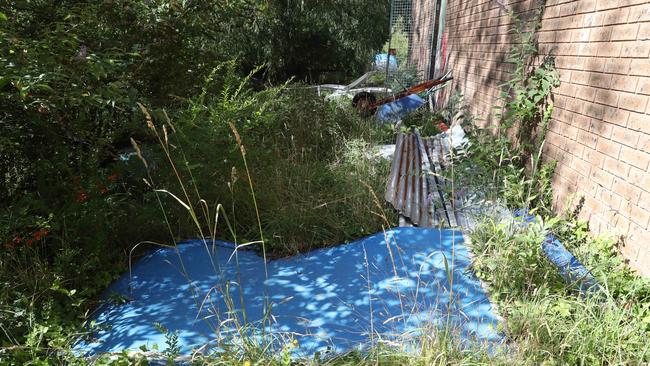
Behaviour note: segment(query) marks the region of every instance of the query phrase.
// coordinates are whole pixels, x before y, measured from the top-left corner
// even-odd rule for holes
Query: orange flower
[[[34,240],[41,240],[41,238],[43,238],[48,235],[48,233],[47,229],[43,228],[37,231],[33,234]]]
[[[119,177],[119,174],[117,172],[113,172],[113,174],[107,177],[108,181],[115,183]]]
[[[31,247],[33,243],[33,240],[30,238],[29,237],[26,241],[27,246],[30,246]]]
[[[16,236],[13,241],[13,244],[16,245],[20,244],[21,240],[22,242],[22,237],[18,236]]]
[[[450,129],[448,127],[444,122],[441,122],[438,124],[438,128],[443,132],[445,132]]]
[[[87,201],[89,197],[88,196],[84,189],[82,188],[77,192],[76,199],[77,202],[82,203]]]

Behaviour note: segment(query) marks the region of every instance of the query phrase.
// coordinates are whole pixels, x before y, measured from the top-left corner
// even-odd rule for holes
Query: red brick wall
[[[413,34],[411,35],[408,62],[417,69],[421,80],[425,80],[429,78],[430,62],[432,59],[432,37],[435,25],[434,19],[436,7],[435,0],[412,0],[412,15]]]
[[[583,218],[589,221],[591,230],[598,234],[622,235],[626,239],[622,251],[632,266],[644,274],[650,275],[650,0],[546,0],[541,27],[537,35],[542,55],[554,55],[562,83],[553,93],[555,107],[545,147],[545,158],[559,161],[554,178],[556,207],[560,212],[572,197],[584,197]],[[507,79],[511,66],[504,62],[512,37],[507,33],[512,21],[494,0],[449,0],[446,19],[449,36],[450,63],[454,71],[454,86],[462,91],[475,113],[492,122],[494,118],[492,107],[498,102],[499,84]],[[541,1],[498,0],[524,16]]]

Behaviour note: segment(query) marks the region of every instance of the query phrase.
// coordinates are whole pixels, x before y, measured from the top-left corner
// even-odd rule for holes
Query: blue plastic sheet
[[[591,273],[572,253],[568,251],[560,241],[552,235],[548,234],[542,244],[542,247],[546,255],[557,267],[560,273],[566,281],[577,286],[580,292],[584,294],[590,293],[600,289],[600,287],[598,283]]]
[[[588,294],[593,293],[601,289],[598,282],[588,269],[552,234],[547,234],[542,244],[542,249],[549,260],[557,267],[560,274],[570,285],[576,285],[581,294]],[[519,209],[515,211],[515,217],[520,217],[525,225],[536,221],[535,216],[529,215],[527,210],[523,209]]]
[[[375,69],[379,71],[385,71],[386,69],[386,61],[388,58],[389,62],[389,71],[393,71],[397,70],[397,59],[395,55],[390,55],[390,57],[389,58],[387,54],[383,53],[384,54],[376,54],[374,59],[375,65]]]
[[[411,95],[401,98],[393,102],[385,104],[379,107],[377,111],[377,119],[382,122],[387,123],[396,123],[408,114],[416,110],[427,102],[425,100],[416,94],[411,94]]]
[[[249,328],[262,329],[265,309],[271,304],[270,338],[283,340],[296,339],[299,345],[295,352],[300,356],[309,356],[319,352],[337,352],[368,347],[370,340],[397,340],[406,344],[424,331],[431,332],[431,326],[444,327],[464,343],[485,343],[490,347],[502,342],[502,336],[497,330],[498,318],[480,283],[469,270],[470,258],[459,231],[416,228],[396,228],[348,244],[313,251],[299,256],[267,261],[266,272],[263,259],[256,252],[239,250],[235,253],[233,243],[192,241],[170,248],[155,250],[134,265],[131,278],[127,272],[107,290],[104,299],[129,298],[128,302],[107,301],[97,312],[96,321],[107,329],[95,332],[93,341],[82,341],[75,347],[79,352],[89,354],[136,349],[145,344],[150,350],[155,343],[161,350],[165,348],[165,337],[154,324],[158,322],[171,332],[178,332],[182,355],[204,346],[218,348],[218,343],[237,338],[236,328],[244,323],[244,309]],[[265,334],[269,338],[269,324],[267,320]]]

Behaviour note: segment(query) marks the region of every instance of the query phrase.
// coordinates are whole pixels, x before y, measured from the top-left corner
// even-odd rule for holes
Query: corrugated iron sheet
[[[423,139],[417,131],[412,133],[400,133],[397,137],[395,152],[387,185],[385,199],[392,204],[401,215],[407,218],[415,225],[423,227],[429,227],[442,225],[455,227],[461,224],[459,205],[462,200],[461,192],[452,192],[451,182],[444,178],[442,173],[449,161],[450,144],[448,139],[440,136]]]

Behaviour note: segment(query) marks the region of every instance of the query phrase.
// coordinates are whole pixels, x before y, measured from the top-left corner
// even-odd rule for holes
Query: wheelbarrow
[[[352,102],[354,107],[358,110],[361,115],[367,116],[374,115],[378,108],[382,106],[412,95],[427,92],[438,86],[443,84],[453,79],[450,72],[437,79],[429,80],[406,89],[400,92],[378,100],[374,93],[367,91],[361,91],[355,95]]]

